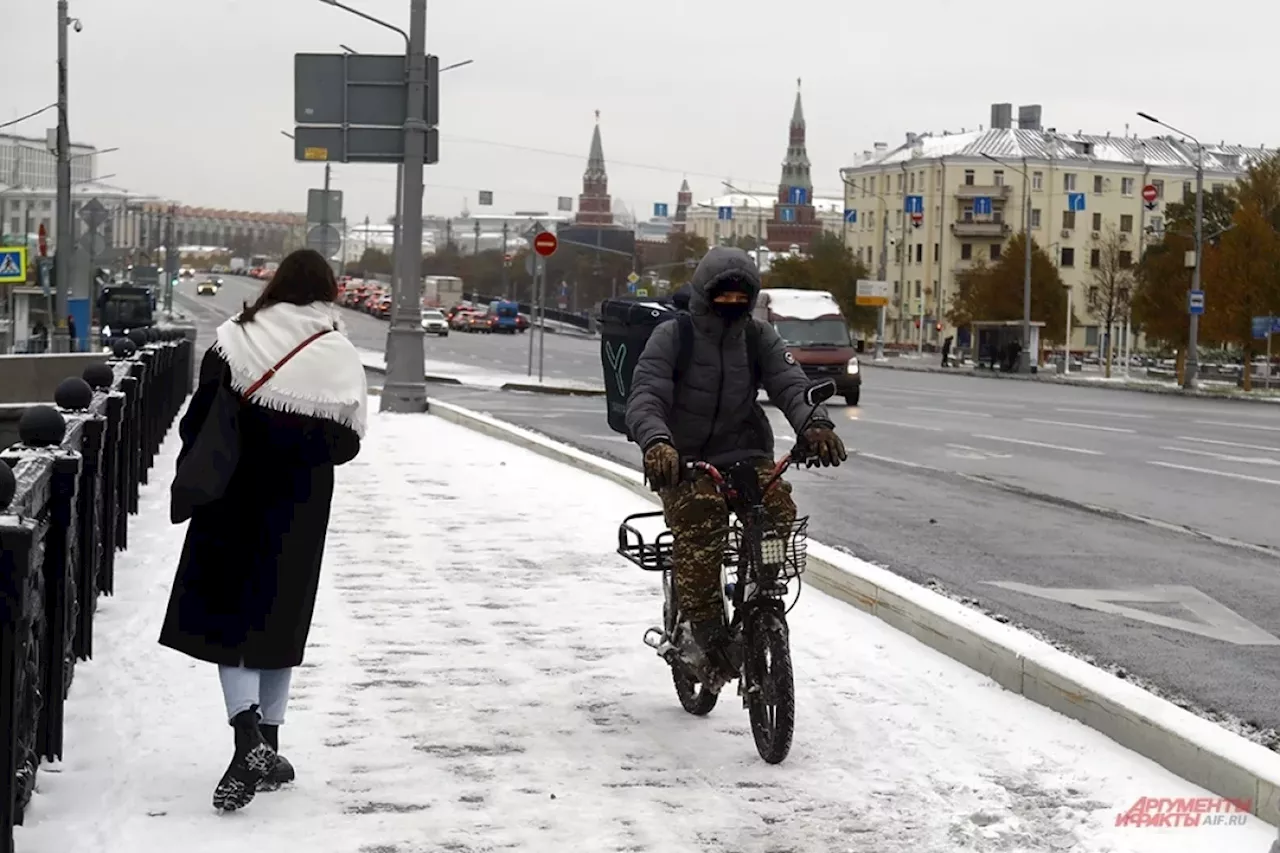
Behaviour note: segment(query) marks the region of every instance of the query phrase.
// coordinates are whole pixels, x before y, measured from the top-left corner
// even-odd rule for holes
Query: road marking
[[[1280,433],[1280,427],[1266,426],[1255,424],[1244,424],[1228,422],[1202,421],[1197,419],[1196,424],[1231,428],[1240,429],[1276,432]]]
[[[1049,588],[1004,581],[989,581],[984,583],[1008,590],[1101,612],[1113,614],[1241,646],[1280,646],[1279,639],[1194,587],[1161,585],[1127,590]],[[1200,621],[1163,615],[1125,606],[1119,602],[1179,605]]]
[[[1280,486],[1280,480],[1271,479],[1215,470],[1158,461],[1148,460],[1148,464],[1173,469],[1213,475],[1256,483]]]
[[[1222,446],[1261,451],[1280,453],[1280,447],[1256,445],[1184,436],[1179,436],[1178,440],[1188,442],[1199,443],[1218,446]]]
[[[1137,433],[1134,429],[1101,426],[1032,418],[1023,418],[1025,422],[1066,427],[1108,432],[1130,434]]]
[[[996,459],[1006,459],[1013,458],[1011,454],[996,453],[967,445],[948,443],[946,447],[965,452],[960,454],[955,454],[963,458]]]
[[[1152,419],[1154,415],[1113,412],[1102,410],[1067,408],[1056,408],[1055,411],[1066,413],[1094,415],[1128,419]]]
[[[1093,456],[1104,456],[1105,454],[1099,451],[1028,440],[981,434],[974,434],[970,437],[987,440],[1017,444]]]
[[[958,410],[912,406],[908,406],[908,410],[944,414],[988,418],[993,416],[988,413],[982,413]]]
[[[1167,446],[1159,449],[1166,451],[1213,458],[1224,461],[1239,463],[1262,465],[1275,465],[1280,466],[1280,460],[1273,459],[1266,457],[1244,457],[1180,447]]]
[[[878,419],[853,418],[852,421],[856,423],[863,422],[875,425],[884,425],[921,430],[937,432],[943,431],[943,428],[939,427],[929,426]]]

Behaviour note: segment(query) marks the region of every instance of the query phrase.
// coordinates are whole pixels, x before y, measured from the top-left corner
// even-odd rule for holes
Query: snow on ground
[[[101,602],[93,662],[80,664],[68,708],[65,764],[43,768],[17,853],[131,853],[179,849],[185,853],[393,853],[529,851],[958,853],[964,851],[1110,853],[1263,852],[1276,831],[1250,817],[1245,826],[1177,829],[1116,828],[1116,817],[1141,797],[1197,797],[1205,793],[1078,724],[1014,695],[857,610],[808,589],[792,616],[799,719],[793,751],[783,766],[768,766],[755,755],[745,712],[730,694],[707,719],[680,711],[665,665],[640,640],[661,611],[657,578],[634,569],[612,553],[619,519],[649,505],[620,487],[431,417],[378,414],[361,456],[340,471],[316,620],[281,741],[300,776],[295,786],[260,796],[242,813],[216,815],[209,796],[231,752],[214,669],[155,645],[183,530],[167,524],[166,495],[177,442],[168,439],[117,569],[118,594]]]
[[[461,363],[426,359],[424,363],[425,373],[429,376],[454,378],[464,385],[496,389],[510,383],[526,385],[536,385],[547,388],[559,388],[581,390],[603,390],[601,383],[595,383],[564,379],[540,379],[536,376],[529,377],[523,373],[507,373],[479,368]],[[384,353],[362,350],[360,354],[363,365],[385,372],[386,366]]]

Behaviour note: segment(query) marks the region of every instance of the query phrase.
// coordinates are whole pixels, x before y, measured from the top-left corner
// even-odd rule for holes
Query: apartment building
[[[1074,350],[1096,349],[1107,333],[1088,309],[1088,293],[1110,228],[1119,235],[1121,264],[1136,263],[1146,242],[1163,235],[1165,205],[1194,193],[1196,143],[1176,137],[1070,133],[1040,127],[1040,107],[1021,107],[1015,129],[1009,104],[993,104],[991,128],[939,134],[909,135],[896,149],[880,142],[841,171],[845,183],[846,239],[852,250],[893,288],[885,336],[891,342],[917,342],[921,326],[927,341],[935,342],[955,332],[945,318],[959,275],[976,263],[997,261],[1010,237],[1024,228],[1026,198],[1031,197],[1031,236],[1056,262],[1065,285],[1071,290],[1076,325],[1071,344]],[[1267,151],[1261,147],[1204,144],[1205,192],[1225,190]],[[1147,184],[1156,188],[1157,199],[1150,210],[1141,194]]]

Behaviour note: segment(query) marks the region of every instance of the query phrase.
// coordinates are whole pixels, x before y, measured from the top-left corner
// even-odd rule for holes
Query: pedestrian
[[[952,335],[945,338],[942,349],[942,354],[941,367],[946,368],[950,366],[950,353],[952,348],[953,340]]]
[[[334,486],[334,468],[356,457],[365,428],[368,389],[358,352],[342,333],[333,305],[338,289],[331,269],[319,252],[303,249],[288,255],[256,301],[217,328],[216,341],[201,363],[199,385],[180,424],[181,447],[170,507],[175,524],[190,519],[159,643],[218,667],[227,716],[234,732],[234,756],[214,791],[214,807],[228,812],[247,805],[259,790],[272,790],[295,778],[292,766],[279,753],[279,728],[284,721],[292,669],[302,663],[314,607]],[[232,470],[219,475],[218,454],[207,451],[209,436],[229,434],[224,444],[239,447]],[[192,498],[206,485],[220,496]]]
[[[73,316],[68,315],[66,319],[68,342],[68,352],[77,352],[79,348],[78,345],[78,338],[76,324]]]

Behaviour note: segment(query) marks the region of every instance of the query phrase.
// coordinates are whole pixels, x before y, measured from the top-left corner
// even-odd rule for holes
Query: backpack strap
[[[761,329],[759,323],[755,318],[751,318],[746,327],[745,332],[747,353],[751,369],[754,387],[758,389],[762,381],[762,376],[760,352],[761,348]]]
[[[678,341],[678,348],[675,371],[673,375],[674,384],[678,385],[682,377],[688,370],[691,363],[694,341],[694,331],[692,315],[681,311],[676,317]]]

